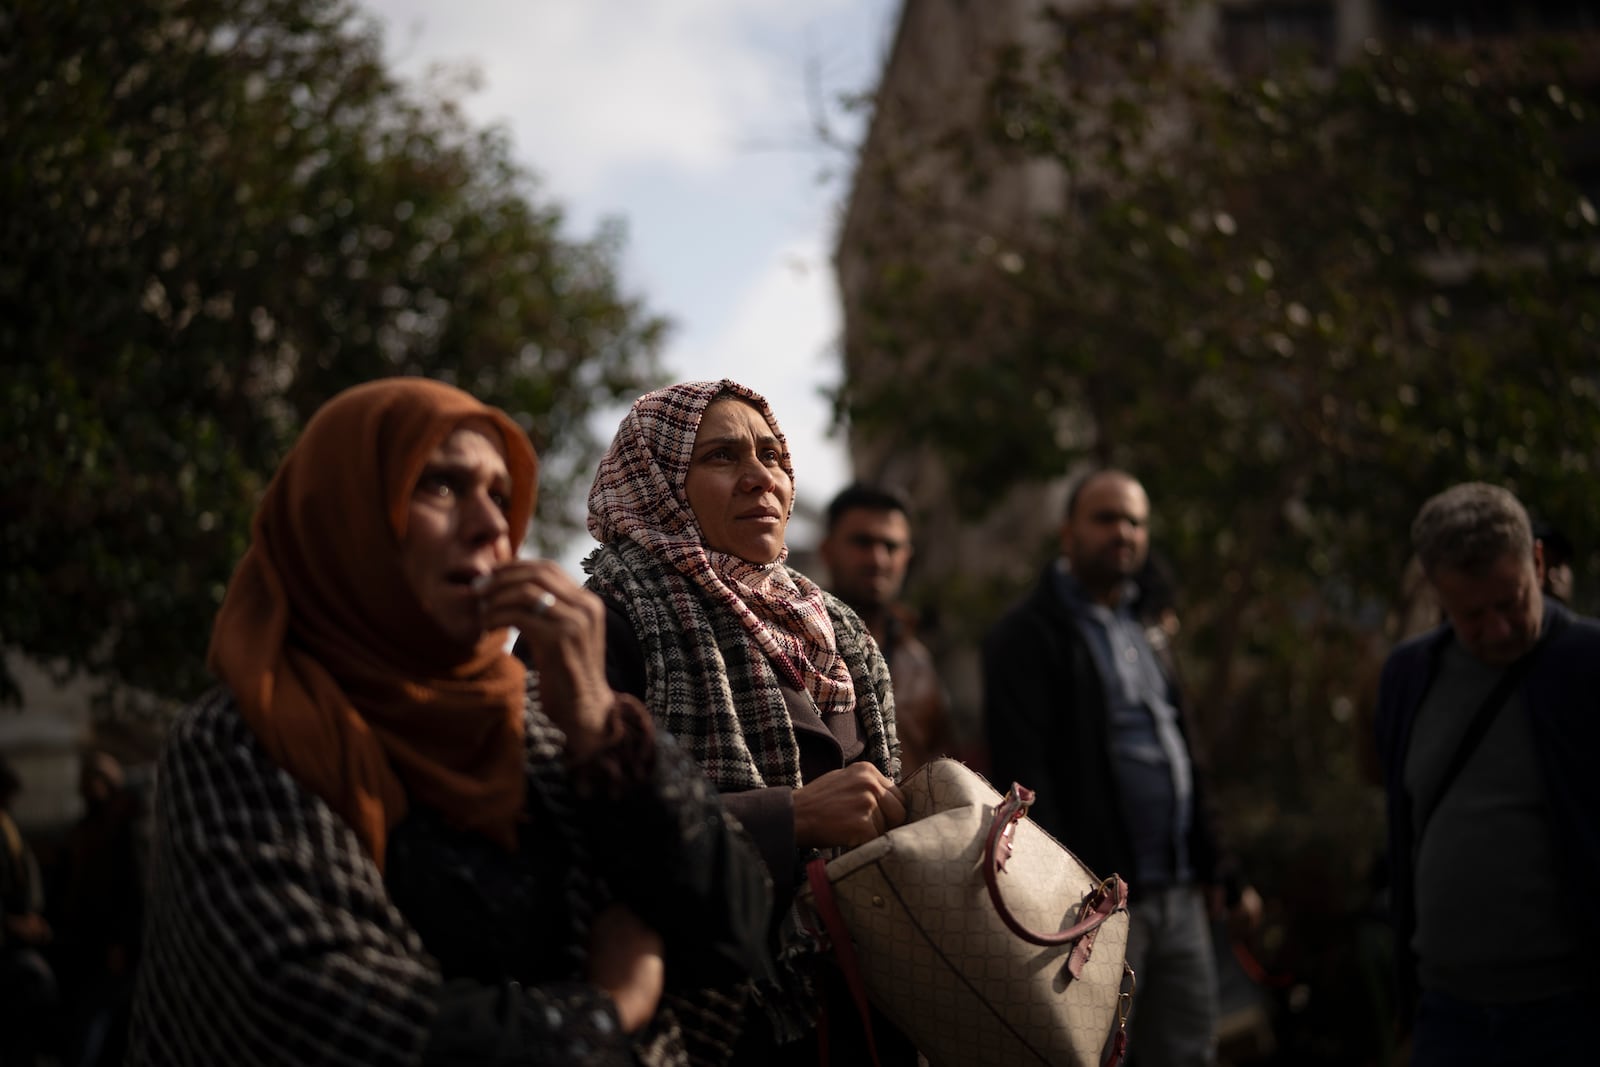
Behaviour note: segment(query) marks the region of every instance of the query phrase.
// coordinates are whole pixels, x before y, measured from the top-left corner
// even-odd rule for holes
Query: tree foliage
[[[1351,721],[1369,698],[1385,613],[1400,597],[1410,519],[1424,498],[1458,480],[1483,479],[1510,486],[1532,509],[1590,540],[1600,528],[1599,228],[1595,205],[1572,183],[1567,146],[1594,116],[1572,87],[1563,51],[1532,39],[1445,48],[1373,45],[1333,71],[1283,57],[1269,77],[1242,77],[1170,47],[1170,4],[1139,4],[1050,18],[1035,38],[994,55],[978,117],[953,109],[945,126],[901,129],[877,116],[882,141],[856,178],[874,210],[867,248],[874,269],[846,344],[851,373],[839,402],[853,429],[935,449],[967,515],[981,516],[1016,485],[1053,479],[1084,461],[1124,465],[1144,479],[1154,502],[1155,539],[1174,562],[1184,597],[1184,661],[1224,779],[1267,823],[1300,811],[1308,827],[1355,832],[1328,810],[1357,807]]]
[[[502,131],[472,129],[450,99],[419,100],[384,69],[377,32],[346,0],[19,0],[0,14],[0,138],[6,146],[0,190],[0,347],[7,367],[0,398],[0,509],[5,513],[0,630],[5,645],[69,668],[88,668],[165,695],[186,696],[204,684],[202,659],[211,617],[248,534],[248,520],[263,484],[311,411],[340,388],[381,375],[416,374],[449,380],[515,414],[546,458],[540,538],[548,548],[568,532],[559,504],[596,454],[585,420],[598,406],[637,392],[652,378],[665,324],[620,291],[615,268],[621,232],[610,226],[588,241],[565,238],[561,213],[512,160]]]

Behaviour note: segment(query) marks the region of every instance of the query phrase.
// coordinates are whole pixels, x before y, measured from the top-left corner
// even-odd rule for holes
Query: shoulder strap
[[[837,904],[827,873],[826,861],[820,857],[815,857],[807,863],[806,873],[818,914],[823,923],[837,964],[858,1014],[865,1033],[867,1048],[873,1067],[881,1067],[881,1062],[877,1052],[869,1002],[854,945]],[[830,1045],[826,1031],[826,1002],[819,1023],[819,1046],[822,1067],[828,1067]]]
[[[1506,669],[1475,714],[1418,825],[1416,841],[1420,842],[1433,815],[1454,781],[1465,767],[1514,690],[1528,674],[1539,654],[1567,624],[1567,616],[1559,611],[1550,613],[1545,631],[1534,647]]]

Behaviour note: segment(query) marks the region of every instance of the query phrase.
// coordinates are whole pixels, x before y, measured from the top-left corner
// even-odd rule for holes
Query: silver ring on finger
[[[536,617],[541,617],[548,613],[557,601],[557,597],[551,592],[547,590],[540,595],[534,602],[533,613]]]

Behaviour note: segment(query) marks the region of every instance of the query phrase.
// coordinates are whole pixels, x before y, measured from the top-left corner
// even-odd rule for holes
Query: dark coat
[[[410,1064],[634,1063],[633,1039],[619,1031],[612,998],[584,978],[590,921],[608,902],[620,901],[662,936],[674,975],[725,987],[762,972],[770,890],[754,851],[722,817],[719,800],[688,755],[658,733],[651,759],[622,757],[632,733],[582,767],[567,765],[562,732],[539,709],[536,676],[530,671],[524,721],[526,820],[520,832],[521,859],[484,860],[489,850],[432,826],[402,823],[391,834],[390,867],[381,872],[348,823],[271,760],[224,689],[215,690],[177,718],[168,736],[159,774],[153,876],[128,1063],[169,1065]],[[514,958],[523,946],[543,956]]]
[[[1037,793],[1028,816],[1059,840],[1102,878],[1116,872],[1138,888],[1138,876],[1114,770],[1104,685],[1095,658],[1072,613],[1058,593],[1052,561],[1033,590],[989,631],[983,645],[984,715],[994,786],[1002,792],[1016,781]],[[1189,858],[1200,884],[1221,884],[1229,879],[1207,804],[1201,767],[1195,765]],[[1180,692],[1168,674],[1168,700],[1179,712],[1179,723],[1193,765],[1195,761]]]
[[[1549,792],[1549,807],[1561,876],[1568,882],[1585,945],[1591,952],[1600,950],[1600,922],[1593,905],[1600,897],[1600,723],[1600,621],[1574,615],[1547,597],[1544,624],[1548,631],[1555,616],[1565,618],[1567,625],[1551,637],[1518,690],[1529,721],[1543,780]],[[1410,945],[1414,929],[1413,806],[1404,785],[1404,769],[1416,716],[1436,675],[1441,652],[1453,635],[1446,624],[1401,644],[1390,654],[1381,676],[1376,726],[1377,749],[1387,794],[1389,856],[1392,875],[1392,908],[1405,1002],[1409,1007],[1415,996],[1416,968]],[[1506,871],[1508,888],[1516,873]],[[1507,907],[1515,906],[1508,889]]]

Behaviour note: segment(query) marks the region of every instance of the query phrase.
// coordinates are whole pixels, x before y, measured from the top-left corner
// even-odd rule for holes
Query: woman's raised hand
[[[615,698],[605,675],[605,610],[602,600],[576,583],[553,561],[516,559],[499,567],[488,576],[480,590],[485,629],[519,628],[539,675],[541,702],[545,712],[567,736],[569,754],[579,761],[605,740]]]
[[[852,847],[873,839],[904,822],[906,817],[903,795],[896,785],[871,764],[863,762],[824,774],[793,792],[796,844],[803,848]]]

